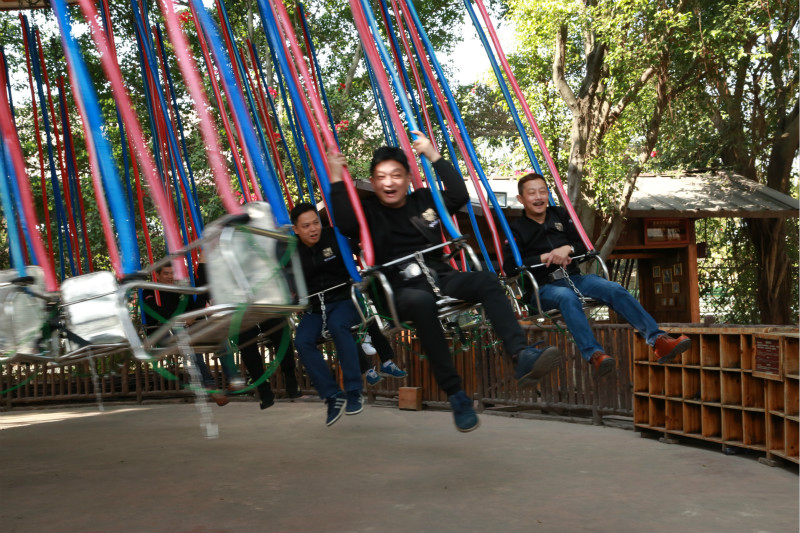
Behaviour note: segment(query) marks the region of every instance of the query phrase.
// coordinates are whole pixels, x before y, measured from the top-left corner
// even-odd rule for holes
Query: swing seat
[[[148,336],[140,340],[129,317],[126,326],[136,358],[144,360],[164,357],[189,349],[194,352],[213,351],[229,338],[270,318],[285,318],[306,308],[306,289],[301,267],[293,247],[293,237],[286,232],[275,228],[270,207],[266,202],[251,202],[244,206],[245,215],[230,215],[222,217],[207,226],[202,239],[168,257],[179,257],[198,247],[203,246],[207,264],[208,286],[198,288],[138,281],[126,283],[118,297],[124,303],[134,289],[143,288],[193,294],[209,293],[213,302],[210,306],[173,316]],[[177,328],[184,328],[186,338],[175,334]],[[182,341],[183,337],[189,345],[181,347]]]
[[[505,284],[510,294],[510,300],[517,315],[521,317],[526,315],[530,320],[554,320],[562,315],[559,309],[543,309],[541,302],[539,285],[532,270],[546,268],[545,263],[523,267],[517,275],[506,278]],[[599,272],[605,279],[609,279],[607,267],[604,261],[596,251],[593,250],[584,254],[573,257],[573,261],[579,264],[589,262],[593,260],[597,262],[599,267]],[[584,311],[603,306],[602,302],[592,298],[585,298],[583,304]],[[530,285],[531,291],[526,291],[522,287],[524,275],[524,281]]]
[[[466,241],[466,237],[462,237],[420,251],[371,268],[364,271],[364,291],[374,279],[380,288],[379,293],[373,295],[376,301],[385,302],[385,306],[378,306],[379,313],[390,318],[383,327],[385,333],[388,337],[406,326],[399,319],[394,300],[394,292],[385,272],[396,267],[415,261],[419,258],[437,253],[441,254],[440,259],[444,262],[449,261],[452,256],[463,250],[469,258],[474,270],[482,270],[480,263],[472,249]],[[436,302],[438,317],[446,334],[458,334],[461,330],[471,328],[485,323],[482,306],[443,295]],[[446,247],[451,247],[451,251],[447,253],[442,253]],[[413,326],[413,322],[404,323]]]
[[[42,354],[39,345],[46,316],[44,295],[45,291],[43,270],[37,266],[26,266],[26,277],[20,278],[18,270],[0,271],[0,363],[10,363],[20,361],[35,361],[50,358],[46,354]]]
[[[116,295],[120,287],[114,274],[108,271],[100,271],[65,279],[61,285],[61,296],[60,309],[63,321],[62,336],[66,337],[64,345],[66,351],[55,358],[59,362],[72,362],[88,358],[108,355],[128,350],[130,346],[118,312]]]

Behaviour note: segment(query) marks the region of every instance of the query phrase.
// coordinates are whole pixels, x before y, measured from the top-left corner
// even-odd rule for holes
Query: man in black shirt
[[[158,300],[154,291],[150,289],[143,289],[142,294],[144,314],[145,330],[148,334],[153,332],[175,315],[204,307],[207,301],[205,297],[198,297],[196,301],[192,295],[182,294],[165,290],[159,290]],[[216,386],[215,381],[201,354],[193,353],[192,360],[200,372],[204,387],[210,389]],[[174,272],[171,265],[167,264],[156,269],[156,282],[170,285],[174,284]],[[211,398],[220,406],[224,406],[229,402],[224,393],[211,393]],[[223,366],[228,375],[227,367]]]
[[[375,197],[363,200],[362,204],[374,247],[376,264],[382,264],[441,243],[441,225],[430,189],[422,188],[409,194],[410,179],[408,159],[403,151],[396,147],[382,147],[374,152],[370,171]],[[459,272],[439,260],[426,259],[425,266],[431,276],[437,279],[436,284],[441,294],[483,306],[506,350],[514,361],[518,383],[523,386],[534,383],[557,366],[561,356],[557,349],[551,347],[541,350],[526,346],[526,338],[496,277],[490,272]],[[461,379],[454,366],[451,351],[437,316],[436,296],[426,274],[412,263],[408,268],[387,273],[394,291],[395,303],[400,319],[413,322],[425,353],[430,362],[439,387],[446,393],[452,406],[457,429],[465,433],[478,427],[479,421],[469,398],[462,389]],[[417,137],[413,144],[416,152],[427,157],[446,188],[442,193],[446,209],[452,214],[465,205],[469,198],[464,182],[450,163],[444,159],[420,132],[412,131]],[[332,208],[337,225],[346,236],[358,237],[359,226],[341,179],[345,160],[341,154],[331,154],[329,158]]]
[[[357,346],[350,329],[362,320],[350,296],[350,276],[343,261],[333,228],[322,227],[315,207],[307,203],[294,205],[290,215],[294,231],[298,238],[298,251],[309,296],[310,311],[304,313],[296,329],[295,346],[312,383],[327,406],[327,426],[333,425],[343,414],[354,415],[363,411],[362,383]],[[317,345],[318,340],[325,329],[329,331],[335,346],[339,365],[342,370],[345,393],[340,389]]]
[[[573,288],[567,283],[567,278],[584,296],[596,299],[611,307],[636,328],[655,349],[656,359],[659,363],[666,363],[690,347],[691,341],[685,335],[675,339],[666,334],[635,298],[620,285],[593,274],[582,275],[570,256],[583,254],[587,251],[571,218],[563,207],[548,206],[548,191],[544,176],[530,172],[518,181],[518,199],[525,209],[523,215],[511,223],[512,232],[525,266],[545,265],[531,270],[539,286],[540,301],[543,307],[559,309],[585,360],[592,364],[600,377],[614,370],[615,362],[593,336],[580,299]],[[513,274],[514,258],[507,243],[504,255],[504,266],[507,274]],[[563,267],[568,277],[558,274]]]

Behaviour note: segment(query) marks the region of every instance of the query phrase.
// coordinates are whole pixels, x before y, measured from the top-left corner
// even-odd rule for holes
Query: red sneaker
[[[691,346],[691,341],[687,336],[682,335],[676,339],[666,334],[657,338],[654,346],[655,360],[660,364],[665,364],[671,361],[677,356],[689,349]]]
[[[615,360],[610,356],[602,352],[597,351],[590,357],[590,362],[594,367],[599,377],[603,377],[613,371],[615,367]]]

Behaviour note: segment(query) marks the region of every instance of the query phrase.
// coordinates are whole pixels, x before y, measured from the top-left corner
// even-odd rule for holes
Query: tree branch
[[[566,52],[567,28],[566,24],[562,24],[556,35],[556,39],[553,62],[552,75],[555,86],[564,101],[573,113],[578,112],[578,102],[576,97],[566,80],[565,71]]]

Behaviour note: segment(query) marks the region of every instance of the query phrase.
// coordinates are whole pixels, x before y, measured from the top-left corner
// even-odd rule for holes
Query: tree
[[[625,212],[638,176],[649,160],[658,139],[664,114],[671,104],[699,79],[701,73],[696,53],[697,45],[692,38],[695,16],[692,0],[662,0],[655,2],[640,0],[574,0],[567,2],[554,2],[547,0],[514,0],[510,3],[510,15],[516,22],[521,44],[515,63],[520,66],[529,63],[540,70],[550,65],[553,87],[570,113],[569,153],[567,172],[568,194],[589,234],[593,233],[597,205],[606,218],[595,242],[605,257],[611,252],[621,232]]]
[[[709,0],[669,0],[647,1],[575,0],[560,3],[547,0],[511,0],[510,15],[516,22],[521,41],[516,65],[529,64],[539,72],[528,76],[541,78],[544,63],[552,68],[552,82],[570,114],[568,193],[585,227],[592,235],[595,207],[606,217],[596,242],[605,256],[612,251],[621,229],[624,213],[639,174],[645,168],[663,168],[668,160],[674,167],[722,166],[788,194],[798,144],[797,71],[794,43],[796,39],[798,10],[791,2],[744,0],[721,2]],[[798,279],[786,254],[786,221],[773,219],[748,220],[746,224],[758,265],[758,306],[764,323],[790,323],[791,284]],[[651,161],[657,147],[668,156]]]

